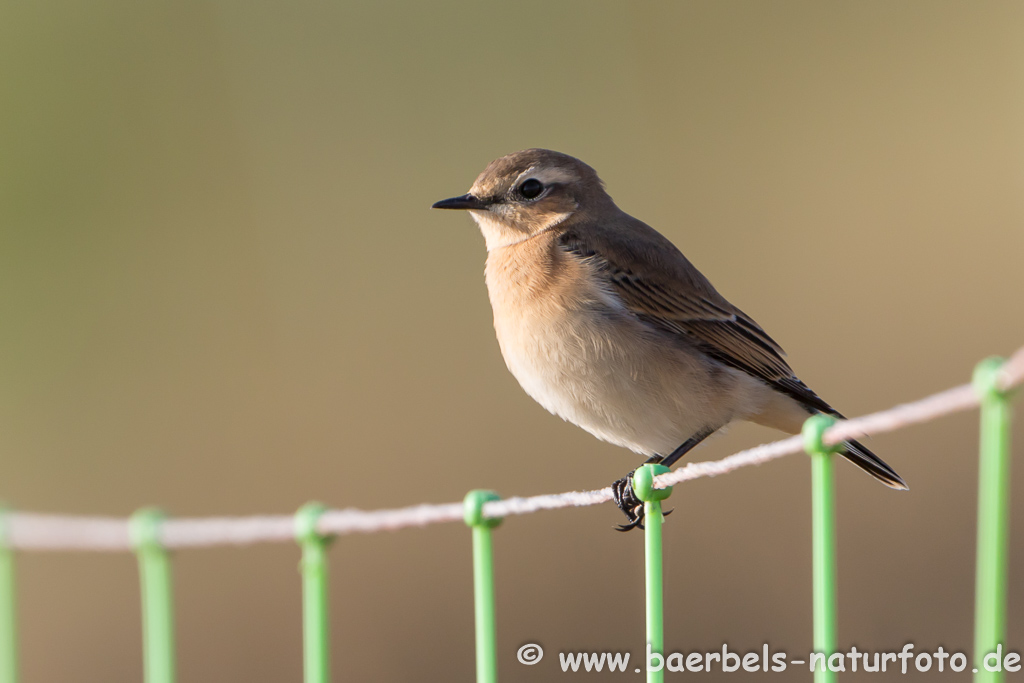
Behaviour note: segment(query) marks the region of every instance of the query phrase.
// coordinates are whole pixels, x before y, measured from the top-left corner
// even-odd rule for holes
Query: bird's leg
[[[632,477],[635,470],[630,472],[627,476],[616,481],[612,484],[613,500],[627,518],[627,523],[616,527],[620,531],[628,531],[634,528],[643,528],[644,504],[636,495],[632,486]],[[710,435],[717,429],[705,429],[692,436],[665,457],[657,454],[651,456],[642,464],[659,464],[670,467]]]

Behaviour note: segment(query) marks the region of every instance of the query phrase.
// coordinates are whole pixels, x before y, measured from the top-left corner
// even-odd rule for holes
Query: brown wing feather
[[[622,241],[608,239],[607,229],[592,225],[569,230],[560,237],[561,248],[591,261],[607,278],[612,289],[626,307],[646,323],[658,329],[684,338],[718,361],[758,378],[811,409],[839,416],[832,408],[798,379],[785,360],[782,348],[752,319],[722,297],[667,239],[645,224],[630,218],[628,224],[617,227],[630,231],[630,249],[615,248]]]

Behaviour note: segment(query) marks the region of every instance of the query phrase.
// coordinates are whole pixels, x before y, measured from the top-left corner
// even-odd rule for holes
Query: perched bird
[[[465,195],[439,201],[432,208],[468,210],[482,231],[487,246],[486,279],[498,341],[507,366],[527,393],[549,411],[602,439],[650,457],[648,461],[670,466],[708,436],[734,420],[744,420],[797,434],[808,416],[819,413],[843,417],[795,376],[779,346],[755,321],[725,299],[667,238],[615,206],[594,169],[574,157],[544,149],[528,149],[502,157],[488,165]],[[892,489],[908,488],[893,469],[856,440],[842,443],[840,454]],[[633,493],[628,475],[614,484],[615,500],[629,520],[622,530],[641,524],[643,506]]]

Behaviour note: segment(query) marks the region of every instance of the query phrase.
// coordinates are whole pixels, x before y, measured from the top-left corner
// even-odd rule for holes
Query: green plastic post
[[[646,629],[647,643],[650,653],[664,657],[663,564],[662,526],[664,518],[661,503],[671,495],[673,488],[655,489],[653,478],[670,470],[665,466],[654,464],[646,464],[637,469],[633,476],[633,490],[637,497],[644,502],[646,600]],[[652,668],[645,652],[646,679],[648,683],[661,683],[664,679],[664,660],[656,670]]]
[[[822,441],[824,432],[835,423],[835,418],[818,413],[806,421],[803,428],[804,446],[812,461],[812,562],[813,584],[813,647],[815,652],[825,654],[825,665],[815,668],[814,683],[834,683],[837,679],[837,673],[830,670],[827,664],[828,658],[837,651],[837,594],[834,484],[832,452],[837,448],[825,446]]]
[[[464,521],[472,529],[474,590],[475,632],[477,683],[497,683],[496,627],[492,529],[500,524],[501,519],[495,518],[488,519],[483,516],[483,504],[501,499],[494,491],[472,490],[464,498]]]
[[[985,665],[986,656],[998,652],[997,648],[1002,647],[1002,656],[1006,655],[1006,615],[1010,497],[1010,425],[1012,412],[1010,393],[999,389],[996,379],[1004,361],[998,358],[990,358],[977,364],[972,382],[981,399],[979,483],[974,660],[974,683],[998,683],[1004,680],[1000,661],[999,671],[989,671]],[[994,667],[999,656],[988,657],[988,662]]]
[[[300,566],[303,588],[303,632],[304,654],[304,683],[330,683],[330,668],[327,546],[330,540],[317,531],[317,523],[326,508],[318,503],[310,503],[300,508],[295,517],[295,536],[303,551]]]
[[[160,511],[153,509],[142,509],[133,514],[130,524],[130,534],[138,558],[142,598],[144,663],[144,683],[173,683],[175,679],[175,657],[172,582],[169,555],[161,542],[160,529],[165,517]]]
[[[13,555],[9,543],[9,538],[6,518],[8,513],[6,508],[0,507],[0,683],[16,683],[18,678],[18,654]]]

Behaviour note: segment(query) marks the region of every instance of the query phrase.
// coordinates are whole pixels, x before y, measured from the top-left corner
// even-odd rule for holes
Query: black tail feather
[[[840,454],[890,488],[901,490],[908,490],[909,488],[901,477],[887,464],[858,441],[852,440],[843,443]]]

